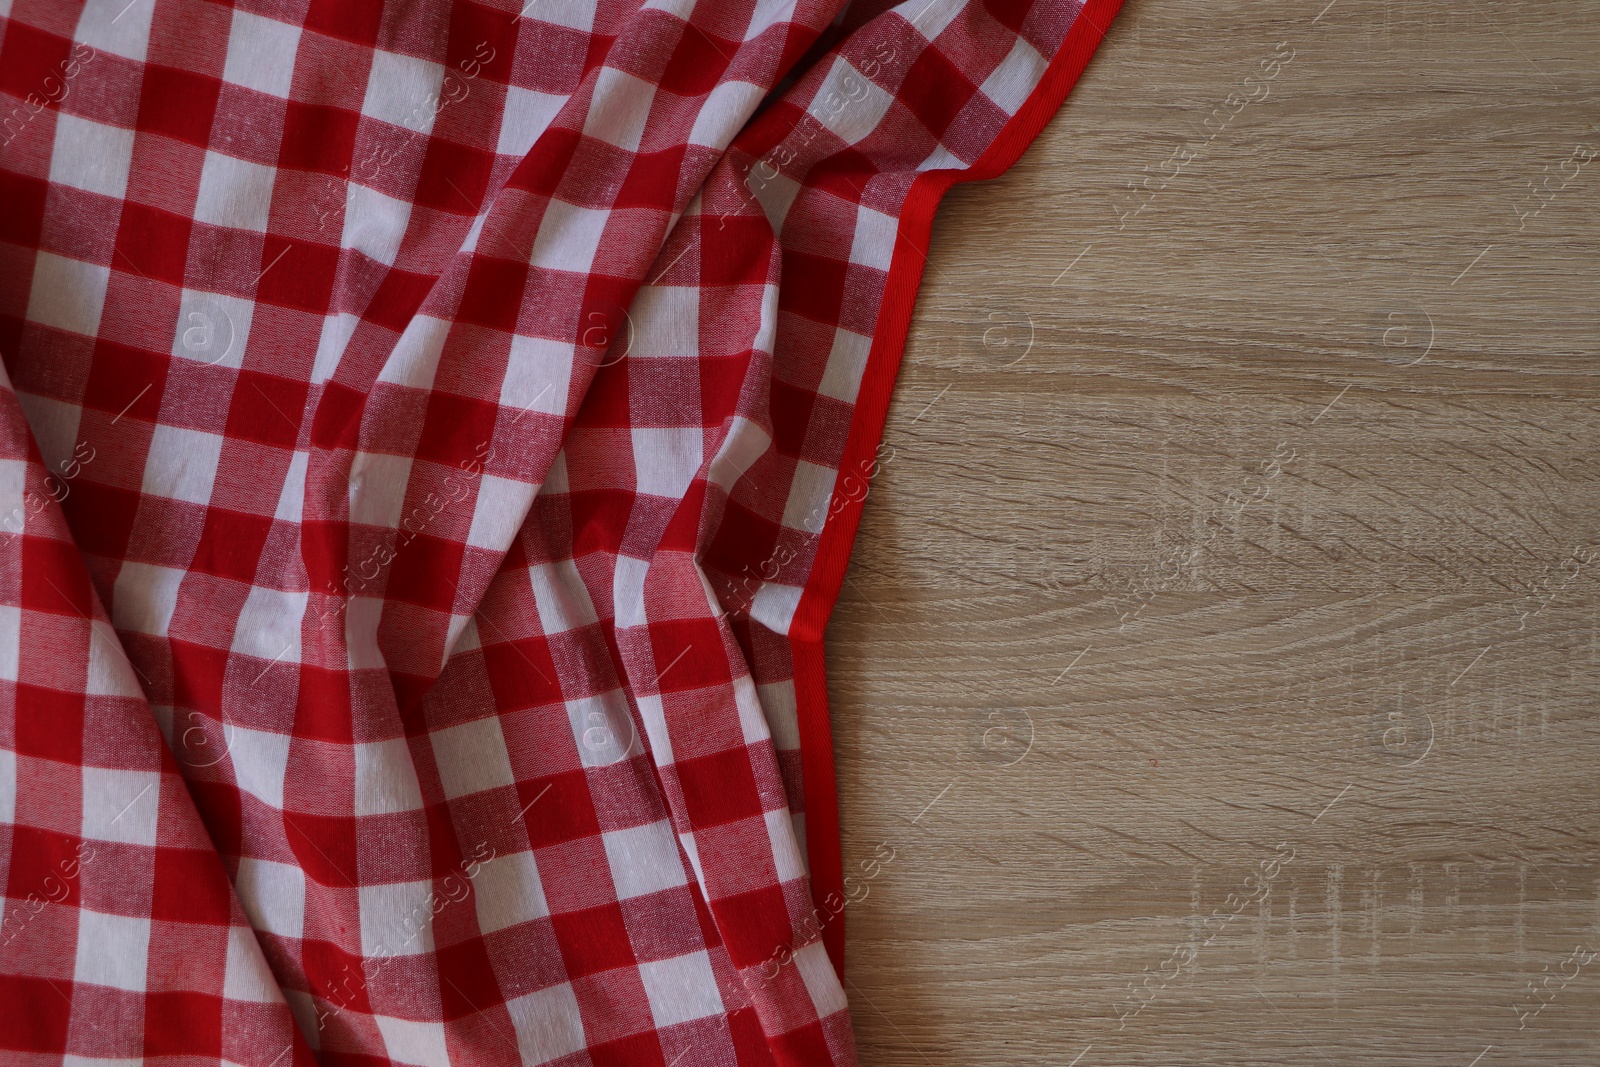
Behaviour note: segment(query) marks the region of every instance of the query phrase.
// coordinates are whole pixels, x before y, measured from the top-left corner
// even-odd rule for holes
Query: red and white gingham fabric
[[[865,492],[937,197],[950,184],[1007,167],[1063,98],[1116,8],[1115,0],[727,0],[486,0],[0,0],[0,955],[0,1064],[848,1065],[855,1056],[840,977],[841,881],[820,643]]]

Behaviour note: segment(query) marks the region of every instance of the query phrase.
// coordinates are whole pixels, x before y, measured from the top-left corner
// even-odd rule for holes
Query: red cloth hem
[[[1012,166],[1062,104],[1104,36],[1124,0],[1087,0],[1037,87],[977,162],[966,170],[929,171],[915,180],[901,213],[888,281],[835,491],[814,564],[790,629],[805,797],[805,831],[813,898],[820,915],[830,914],[824,903],[831,895],[844,901],[841,828],[829,712],[823,635],[843,584],[866,494],[854,500],[842,488],[847,476],[870,468],[878,451],[925,263],[933,219],[942,196],[956,183],[994,178]],[[822,939],[835,969],[843,981],[845,929],[843,909],[823,926]]]

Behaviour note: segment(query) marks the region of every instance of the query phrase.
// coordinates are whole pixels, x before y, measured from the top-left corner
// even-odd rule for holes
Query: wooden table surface
[[[1600,362],[1600,9],[1587,2],[1131,0],[1061,113],[1008,176],[946,198],[884,441],[896,450],[874,482],[852,569],[830,631],[830,672],[847,867],[871,887],[848,911],[848,980],[863,1067],[1158,1064],[1503,1065],[1600,1063],[1600,658]]]

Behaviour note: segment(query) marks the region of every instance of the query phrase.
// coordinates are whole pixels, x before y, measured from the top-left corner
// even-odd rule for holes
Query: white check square
[[[347,186],[344,226],[341,241],[343,247],[353,249],[386,266],[393,266],[410,220],[411,204],[407,201],[397,200],[363,184],[352,183]]]
[[[447,798],[452,800],[488,790],[512,786],[515,782],[498,717],[490,716],[453,727],[432,732],[430,736],[442,785]]]
[[[308,591],[279,590],[260,585],[252,585],[239,614],[231,647],[231,651],[266,661],[258,665],[243,665],[252,686],[280,663],[295,664],[299,662],[303,619],[309,597]]]
[[[530,1065],[545,1064],[582,1050],[585,1044],[582,1017],[573,988],[570,983],[562,983],[506,1001],[505,1007],[516,1033],[518,1050],[522,1063]]]
[[[591,270],[607,223],[613,217],[611,212],[585,208],[557,199],[550,199],[540,223],[531,253],[531,262],[534,266],[575,273],[586,273]]]
[[[284,786],[290,742],[289,735],[231,725],[224,729],[224,741],[231,758],[231,765],[238,788],[275,809],[282,810],[284,806]]]
[[[636,827],[604,832],[602,837],[619,901],[686,885],[688,876],[679,853],[676,837],[667,821],[661,821]]]
[[[20,678],[20,643],[22,620],[21,608],[13,605],[0,605],[0,679],[16,681]],[[0,822],[8,821],[0,818]]]
[[[418,881],[360,886],[358,890],[362,951],[369,956],[394,957],[433,952],[433,917],[435,900],[432,881]]]
[[[583,133],[630,152],[638,151],[655,93],[655,85],[607,65],[597,74],[594,95],[583,129]]]
[[[410,319],[400,337],[379,371],[377,380],[418,389],[428,389],[432,387],[451,325],[448,320],[418,313]]]
[[[114,587],[115,592],[112,604],[112,621],[117,629],[159,636],[167,634],[175,610],[180,584],[188,572],[183,570],[127,561],[121,566]]]
[[[202,169],[194,216],[197,221],[230,228],[265,233],[268,227],[276,169],[207,149]]]
[[[253,928],[258,931],[298,940],[303,935],[306,893],[305,876],[300,867],[272,861],[245,858],[240,860],[234,885]]]
[[[501,386],[499,402],[513,411],[510,417],[514,425],[527,411],[564,416],[567,407],[569,382],[575,357],[574,343],[520,335],[512,336],[509,359]]]
[[[395,1063],[413,1067],[450,1067],[451,1062],[447,1049],[444,1024],[440,1022],[422,1022],[382,1015],[374,1015],[373,1019],[382,1037],[387,1054]]]
[[[198,290],[184,289],[181,294],[177,318],[173,331],[172,355],[205,365],[235,369],[241,366],[254,311],[254,303],[246,299]]]
[[[146,60],[155,4],[125,3],[114,1],[110,3],[93,3],[82,5],[82,13],[73,38],[80,44],[88,46],[97,52],[103,52],[141,63]]]
[[[283,998],[276,981],[266,963],[252,928],[234,926],[229,928],[225,964],[223,995],[228,1000],[261,1003],[281,1003]]]
[[[100,123],[62,111],[56,118],[56,131],[50,166],[50,181],[119,200],[124,195],[130,171],[135,131]]]
[[[506,100],[498,135],[497,154],[521,157],[529,151],[559,113],[570,97],[511,86],[506,91]]]
[[[698,287],[674,285],[649,285],[639,288],[629,312],[634,334],[630,353],[645,357],[697,357],[700,353],[700,308],[702,293]],[[684,258],[692,265],[696,263],[692,249]]]
[[[582,579],[572,561],[564,560],[530,567],[528,571],[541,629],[545,635],[554,635],[594,624],[599,620]]]
[[[154,428],[146,460],[142,486],[143,493],[199,504],[208,504],[224,441],[223,435],[158,423]]]
[[[227,82],[284,99],[289,98],[300,34],[300,27],[250,13],[234,6],[222,79]]]
[[[109,281],[109,268],[44,252],[38,252],[36,257],[26,316],[31,322],[93,338],[98,332]]]
[[[631,431],[638,492],[678,500],[684,495],[704,461],[704,434],[698,427],[678,428],[636,428]]]
[[[704,950],[691,954],[658,961],[639,963],[639,970],[655,1025],[662,1028],[720,1014],[724,1007],[707,954]]]
[[[89,839],[152,846],[156,843],[161,793],[159,772],[111,769],[85,766],[82,770],[82,837]]]
[[[479,925],[483,933],[487,934],[548,916],[549,912],[536,859],[532,853],[524,851],[495,857],[482,865],[473,883]]]
[[[431,130],[435,118],[441,108],[441,90],[445,77],[444,67],[437,63],[376,49],[373,54],[362,111],[364,115],[426,135]]]
[[[523,524],[538,487],[528,483],[484,474],[477,479],[477,492],[473,505],[473,516],[467,539],[467,545],[504,553]]]
[[[389,814],[420,811],[423,806],[419,783],[410,749],[405,737],[379,742],[358,743],[353,745],[355,815],[360,816]]]
[[[149,918],[135,918],[81,909],[77,912],[76,957],[73,976],[75,981],[143,993],[146,987],[146,971],[151,922]]]
[[[349,478],[351,489],[349,508],[351,523],[393,529],[399,526],[404,507],[412,463],[411,457],[359,451],[353,458]]]

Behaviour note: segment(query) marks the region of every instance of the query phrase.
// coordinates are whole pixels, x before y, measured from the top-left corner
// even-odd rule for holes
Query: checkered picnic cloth
[[[866,492],[936,200],[948,185],[1007,167],[1059,104],[1115,11],[1115,0],[860,0],[529,0],[525,6],[483,0],[0,0],[0,992],[0,1061],[7,1065],[853,1064],[842,979],[842,911],[857,889],[840,864],[820,641]]]

